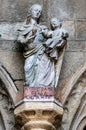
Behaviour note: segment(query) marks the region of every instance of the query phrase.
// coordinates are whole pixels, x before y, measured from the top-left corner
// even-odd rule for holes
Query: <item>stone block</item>
[[[61,0],[57,0],[51,1],[53,0],[47,0],[47,2],[48,6],[47,4],[48,16],[49,18],[54,17],[56,17],[60,19],[73,19],[75,16],[75,11],[74,13],[75,9],[75,1],[73,0],[68,1],[70,0],[63,0],[65,1]]]
[[[76,17],[76,18],[80,19],[84,19],[82,18],[86,19],[86,0],[81,0],[83,1],[80,0],[76,1],[78,0],[75,1],[76,5],[75,3],[76,7],[75,6],[76,15],[75,13]]]
[[[66,51],[67,51],[71,52],[70,51],[75,52],[79,51],[77,52],[83,51],[81,52],[86,52],[86,41],[82,41],[78,40],[80,41],[76,40],[77,41],[68,41]]]
[[[84,52],[73,52],[67,51],[69,52],[66,51],[64,55],[63,63],[61,72],[60,77],[61,81],[62,79],[66,79],[70,77],[77,69],[78,67],[79,69],[80,65],[83,65],[86,61],[86,52],[82,53]]]
[[[43,0],[33,0],[35,1],[29,0],[14,0],[16,1],[12,0],[1,0],[0,3],[0,15],[1,13],[0,17],[0,21],[14,21],[12,22],[19,21],[24,21],[25,17],[26,19],[27,13],[27,12],[30,8],[32,4],[38,3],[43,5]]]
[[[51,1],[53,0],[47,0],[48,6],[47,4],[48,8],[47,6],[48,12],[48,14],[49,18],[53,17],[57,17],[61,19],[67,19],[82,18],[86,18],[86,0],[82,0],[82,3],[81,0],[75,0],[77,1],[73,0],[63,0],[65,1],[61,0],[60,1],[58,0]]]
[[[23,51],[22,46],[17,43],[18,42],[4,40],[0,40],[0,63],[5,67],[12,77],[14,79],[24,79],[24,73],[23,69],[24,71],[23,66],[24,62],[23,53],[22,55]]]
[[[67,29],[67,31],[69,34],[69,38],[67,39],[72,40],[76,39],[75,38],[75,25],[74,21],[70,20],[72,21],[63,21],[62,26],[66,31]]]
[[[77,21],[76,24],[76,39],[79,40],[86,40],[86,21]]]
[[[19,22],[21,23],[11,23],[3,22],[5,23],[0,23],[0,40],[16,40],[17,36],[17,31],[21,26],[23,23]]]
[[[23,48],[22,45],[14,41],[10,40],[0,40],[0,50],[8,51],[17,52],[23,52]]]
[[[0,49],[0,62],[6,69],[14,80],[17,79],[24,79],[24,72],[23,65],[24,67],[23,63],[24,65],[22,53],[18,52],[14,52],[6,50],[4,50]]]

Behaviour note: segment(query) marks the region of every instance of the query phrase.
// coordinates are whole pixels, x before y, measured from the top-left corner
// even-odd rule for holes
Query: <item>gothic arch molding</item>
[[[72,120],[71,127],[70,125],[70,130],[75,130],[73,129],[78,130],[83,130],[83,129],[86,125],[86,92],[85,92],[81,99],[81,101],[78,108],[77,107],[76,112]]]
[[[68,86],[66,87],[67,89],[63,97],[65,98],[63,98],[64,110],[63,121],[61,122],[63,122],[62,126],[63,130],[67,130],[65,129],[72,130],[83,130],[86,125],[86,63],[80,67],[75,73],[72,77],[70,81],[68,82],[70,83],[65,84]]]
[[[2,65],[0,63],[0,78],[1,80],[4,84],[4,86],[6,90],[9,94],[10,98],[11,98],[14,105],[15,105],[15,101],[17,92],[18,91],[14,83],[8,73]]]
[[[86,125],[86,115],[82,117],[82,120],[81,120],[76,128],[76,130],[83,130]]]
[[[10,130],[15,128],[15,124],[14,113],[14,107],[12,99],[11,100],[10,96],[6,90],[5,87],[4,83],[1,81],[1,78],[0,81],[0,121],[1,119],[0,125],[0,129],[3,130],[9,130],[10,128]]]
[[[67,88],[62,98],[63,100],[62,101],[64,105],[66,101],[72,90],[74,86],[78,80],[86,70],[86,62],[85,64],[80,66],[77,71],[73,74],[70,80],[65,86],[65,88]]]
[[[86,128],[86,118],[85,119],[84,118],[78,127],[78,130],[85,130]]]
[[[0,114],[3,124],[4,129],[7,129],[7,125],[5,124],[7,124],[5,111],[4,110],[0,108]]]
[[[83,128],[86,128],[86,116],[80,123],[77,129],[80,130],[86,130]]]

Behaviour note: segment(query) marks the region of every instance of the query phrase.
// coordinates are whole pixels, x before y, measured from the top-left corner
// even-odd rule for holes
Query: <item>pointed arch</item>
[[[74,86],[78,80],[86,70],[86,63],[84,63],[84,65],[81,65],[78,69],[72,76],[68,83],[66,84],[65,88],[68,88],[66,90],[63,97],[62,97],[63,98],[63,101],[62,101],[64,105]],[[67,87],[66,87],[67,86]]]
[[[71,130],[82,130],[86,124],[85,125],[86,121],[86,112],[85,114],[86,108],[86,62],[85,64],[80,66],[77,71],[73,74],[70,80],[66,85],[65,88],[66,86],[66,90],[63,97],[64,113],[62,123],[63,121],[62,128],[65,127],[65,129],[64,130],[66,129]]]
[[[81,100],[80,104],[79,105],[73,118],[71,124],[70,128],[72,129],[70,130],[75,130],[73,129],[79,130],[83,130],[79,128],[83,127],[83,129],[86,124],[86,111],[85,113],[86,109],[86,92],[85,92],[82,97]]]
[[[3,83],[6,90],[9,94],[10,98],[11,98],[14,105],[15,105],[15,101],[17,92],[18,91],[12,79],[4,67],[0,64],[0,79]]]
[[[6,128],[7,121],[6,123],[6,115],[4,111],[3,109],[0,109],[1,122],[3,125],[3,129],[6,130],[7,126]],[[5,114],[5,116],[3,115]]]

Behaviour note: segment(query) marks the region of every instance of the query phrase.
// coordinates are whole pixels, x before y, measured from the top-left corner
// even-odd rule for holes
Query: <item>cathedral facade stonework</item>
[[[12,1],[14,0],[1,0],[0,3],[0,129],[3,130],[21,130],[26,129],[21,125],[25,123],[28,117],[35,120],[32,124],[35,122],[39,124],[44,123],[45,127],[45,129],[49,129],[50,130],[50,128],[55,129],[52,125],[47,122],[46,124],[44,120],[45,119],[51,123],[52,123],[53,121],[57,130],[85,130],[86,128],[86,0],[81,0],[83,1],[78,0],[74,1],[75,0],[59,0],[24,0],[16,1],[18,0]],[[23,66],[24,66],[23,48],[17,41],[17,29],[21,27],[29,13],[30,7],[34,4],[38,4],[42,5],[43,9],[42,17],[40,18],[40,22],[50,28],[50,19],[54,17],[61,20],[62,22],[62,27],[68,31],[69,35],[69,36],[65,50],[61,69],[61,73],[59,75],[58,84],[57,88],[58,94],[56,92],[55,95],[57,98],[62,104],[64,112],[64,114],[59,107],[57,108],[54,103],[53,105],[54,107],[54,111],[48,109],[53,109],[52,104],[45,104],[46,110],[45,112],[44,108],[42,103],[41,105],[43,109],[40,112],[39,105],[38,106],[37,111],[33,110],[33,112],[30,108],[29,113],[26,108],[26,112],[22,114],[21,113],[22,117],[27,117],[23,121],[20,115],[16,118],[14,114],[15,112],[14,111],[16,107],[16,97],[19,91],[21,91],[21,90],[25,83],[25,74]],[[42,93],[42,96],[46,95],[48,96],[52,95],[54,94],[50,94],[48,95],[47,94],[44,88],[43,91],[38,90],[39,94]],[[61,115],[63,113],[62,117],[56,115],[56,107]],[[38,120],[42,118],[42,120],[40,120],[40,123],[36,121],[36,117],[34,118],[34,115],[36,115]],[[37,97],[37,89],[39,88],[35,88],[36,94]],[[50,116],[48,120],[48,117],[51,113],[52,117],[52,119]],[[59,128],[57,124],[56,126],[56,120],[59,125]],[[30,91],[34,94],[32,88]],[[40,128],[40,130],[45,130],[42,128]],[[52,93],[50,87],[49,90]],[[37,106],[35,105],[31,104],[35,107]],[[19,107],[23,109],[25,106],[23,107]],[[33,130],[37,130],[34,127]],[[19,99],[21,97],[21,93],[20,95]],[[29,87],[28,90],[29,92]]]

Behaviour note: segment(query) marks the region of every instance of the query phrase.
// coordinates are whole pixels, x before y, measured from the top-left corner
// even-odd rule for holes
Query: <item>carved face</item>
[[[33,5],[30,10],[31,10],[31,14],[32,18],[34,18],[38,19],[41,15],[42,11],[42,7],[41,6],[36,4],[37,5]]]
[[[60,20],[56,19],[57,18],[52,18],[50,23],[52,28],[54,29],[58,27],[61,27],[61,23]]]
[[[43,25],[41,25],[42,32],[48,32],[49,31],[47,26]]]
[[[42,34],[46,37],[47,33],[48,35],[49,30],[47,26],[43,25],[41,25],[41,30]]]

